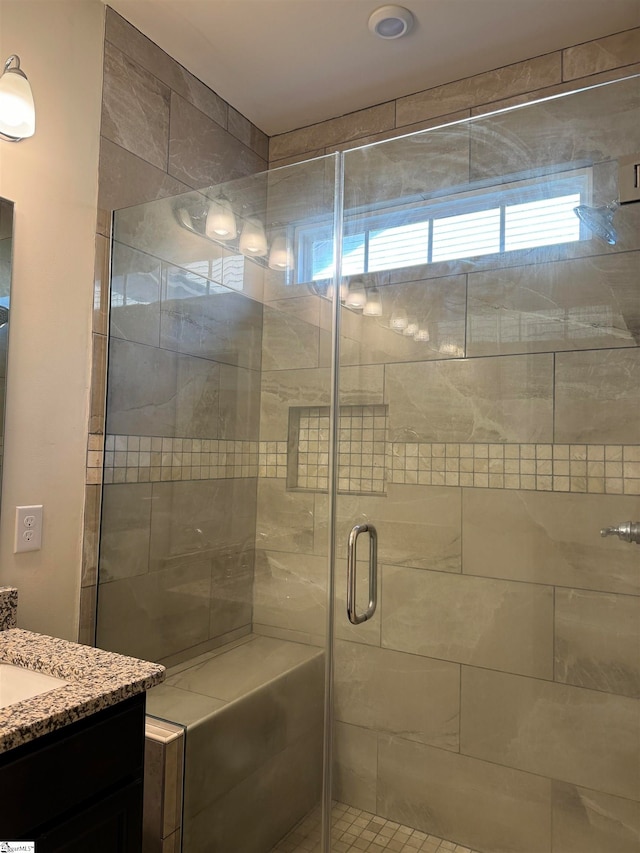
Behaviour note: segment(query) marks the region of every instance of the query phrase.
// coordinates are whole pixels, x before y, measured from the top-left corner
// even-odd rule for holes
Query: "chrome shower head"
[[[581,205],[574,208],[575,213],[583,224],[596,236],[603,240],[610,245],[615,245],[617,241],[617,233],[613,225],[613,219],[619,206],[618,201],[614,201],[604,206],[596,207],[592,207],[585,205]]]

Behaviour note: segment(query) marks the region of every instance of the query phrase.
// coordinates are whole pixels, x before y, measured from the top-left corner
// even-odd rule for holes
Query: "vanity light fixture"
[[[191,231],[195,231],[191,214],[186,207],[181,207],[176,209],[176,216],[180,224],[184,227]]]
[[[278,271],[284,271],[293,269],[293,254],[284,233],[278,233],[273,238],[269,252],[268,263],[269,268]]]
[[[5,61],[3,73],[0,77],[0,138],[12,142],[17,142],[32,136],[35,131],[35,109],[32,91],[26,76],[20,67],[20,58],[16,55],[12,55]]]
[[[244,223],[239,242],[239,249],[241,253],[251,257],[263,257],[267,255],[268,251],[268,245],[264,227],[261,221],[258,217],[253,216],[247,218]]]
[[[380,293],[377,287],[371,287],[366,294],[366,302],[363,309],[363,314],[366,316],[370,316],[377,317],[382,316],[382,305]]]
[[[341,303],[345,303],[348,295],[349,287],[347,283],[343,279],[340,285],[340,299]],[[335,291],[333,282],[330,282],[327,287],[326,292],[326,297],[329,301],[333,301]]]
[[[367,297],[362,278],[355,278],[350,281],[345,301],[346,307],[359,310],[364,309],[367,301]]]
[[[413,26],[414,22],[414,17],[411,11],[404,7],[397,5],[385,5],[375,10],[370,16],[368,22],[369,30],[380,38],[387,40],[399,38],[409,33]]]
[[[214,239],[222,241],[226,241],[234,239],[237,234],[237,227],[235,215],[232,208],[231,203],[226,197],[222,196],[210,202],[206,218],[205,231],[206,235]]]

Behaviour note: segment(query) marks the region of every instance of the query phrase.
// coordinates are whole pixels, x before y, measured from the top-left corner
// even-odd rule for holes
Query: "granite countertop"
[[[14,587],[0,586],[0,631],[16,627],[17,623],[17,614],[18,590]]]
[[[0,629],[0,662],[14,664],[65,679],[69,683],[46,693],[0,709],[0,754],[110,706],[159,684],[164,678],[165,668],[160,665],[16,628]]]

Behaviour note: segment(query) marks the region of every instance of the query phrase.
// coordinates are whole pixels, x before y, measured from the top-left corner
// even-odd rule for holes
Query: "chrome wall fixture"
[[[628,521],[604,528],[600,532],[602,537],[616,536],[623,541],[640,545],[640,522],[634,522]]]
[[[575,213],[581,221],[591,232],[609,245],[615,245],[617,241],[618,237],[616,230],[613,224],[614,217],[619,207],[617,200],[600,207],[593,207],[586,205],[580,205],[574,208]]]
[[[12,142],[18,142],[33,135],[35,131],[35,108],[32,91],[27,78],[20,66],[20,58],[14,54],[6,60],[0,80],[0,138]]]

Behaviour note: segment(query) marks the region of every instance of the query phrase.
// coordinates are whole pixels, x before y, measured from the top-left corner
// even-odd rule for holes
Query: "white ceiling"
[[[368,16],[385,0],[104,0],[270,136],[276,134],[517,61],[640,25],[640,0],[399,0],[414,12],[416,23],[412,32],[402,39],[384,41],[372,35],[367,28]]]

